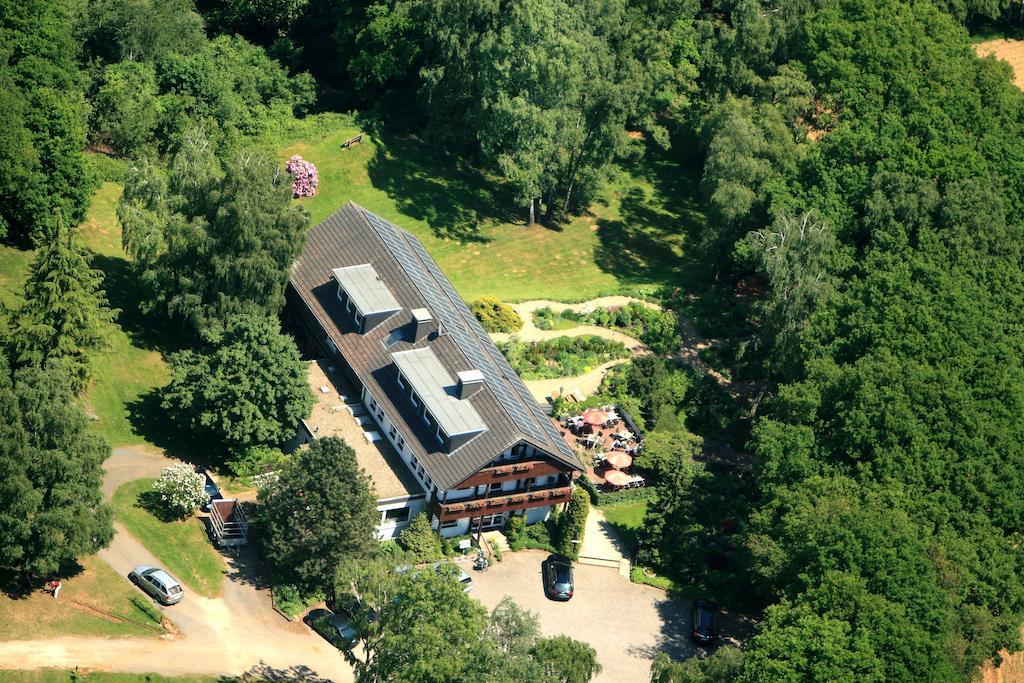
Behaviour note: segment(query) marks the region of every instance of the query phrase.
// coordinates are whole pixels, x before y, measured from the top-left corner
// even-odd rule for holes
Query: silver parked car
[[[183,587],[169,573],[162,569],[148,565],[138,565],[129,573],[128,578],[135,584],[162,604],[167,605],[175,604],[181,601],[184,595]]]

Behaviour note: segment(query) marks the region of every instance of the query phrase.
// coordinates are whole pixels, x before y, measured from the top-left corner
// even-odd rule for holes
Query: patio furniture
[[[592,408],[585,411],[582,415],[582,420],[588,424],[595,426],[600,426],[605,424],[608,420],[608,413],[602,409]]]
[[[607,464],[608,464],[614,468],[619,470],[627,468],[631,466],[633,461],[632,457],[624,453],[615,452],[609,455],[606,459]]]

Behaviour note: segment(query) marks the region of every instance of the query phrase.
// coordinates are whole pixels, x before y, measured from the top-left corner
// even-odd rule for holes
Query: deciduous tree
[[[346,561],[367,559],[377,550],[376,530],[380,519],[367,475],[360,469],[353,450],[342,440],[334,436],[315,440],[308,449],[301,450],[284,466],[276,483],[261,490],[259,521],[263,534],[264,554],[275,581],[296,586],[307,594],[334,589],[335,571]]]

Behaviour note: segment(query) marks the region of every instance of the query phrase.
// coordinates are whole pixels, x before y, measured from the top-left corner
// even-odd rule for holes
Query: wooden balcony
[[[435,500],[433,512],[442,522],[453,520],[554,505],[568,502],[572,495],[572,486],[549,487],[531,491],[518,491],[505,494],[457,501],[446,503],[441,503]]]
[[[480,470],[456,486],[451,487],[460,489],[517,479],[535,478],[552,475],[569,474],[569,469],[564,466],[560,467],[547,460],[528,460],[487,467]]]

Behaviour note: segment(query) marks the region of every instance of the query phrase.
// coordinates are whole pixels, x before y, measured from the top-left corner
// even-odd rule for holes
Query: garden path
[[[547,307],[556,312],[567,310],[579,312],[605,307],[623,306],[634,302],[653,309],[661,309],[658,305],[641,299],[625,296],[606,296],[579,303],[568,303],[546,300],[532,300],[510,305],[523,321],[523,326],[517,333],[490,333],[491,338],[495,341],[505,341],[514,336],[525,342],[535,342],[566,336],[595,335],[602,338],[623,343],[635,356],[649,352],[648,348],[638,339],[617,331],[595,325],[581,325],[563,330],[541,330],[534,325],[533,315],[536,310]],[[680,332],[682,343],[677,354],[678,358],[704,375],[711,377],[720,385],[728,388],[735,397],[743,397],[751,402],[759,389],[754,383],[734,382],[700,358],[700,351],[712,347],[714,343],[704,338],[690,321],[679,315]],[[554,393],[563,390],[567,393],[577,391],[585,397],[596,393],[608,369],[626,361],[617,359],[604,364],[583,375],[565,378],[523,381],[533,396],[543,403]]]

